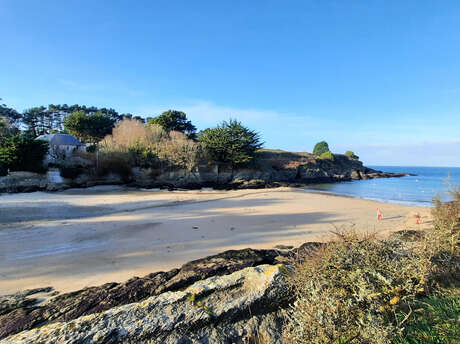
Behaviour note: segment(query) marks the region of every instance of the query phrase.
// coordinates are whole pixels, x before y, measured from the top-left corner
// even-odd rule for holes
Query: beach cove
[[[6,294],[29,288],[51,286],[60,292],[67,292],[112,281],[121,282],[133,277],[177,267],[188,261],[231,249],[254,248],[273,248],[279,245],[295,247],[309,241],[327,241],[337,229],[354,229],[360,232],[373,232],[382,236],[401,229],[421,229],[429,225],[430,208],[399,205],[310,192],[294,188],[222,191],[204,189],[191,191],[168,191],[136,189],[118,186],[105,186],[85,189],[73,189],[56,193],[33,192],[35,193],[0,195],[0,294]],[[385,214],[382,222],[376,219],[377,207]],[[422,215],[422,223],[418,226],[415,221],[415,213]]]

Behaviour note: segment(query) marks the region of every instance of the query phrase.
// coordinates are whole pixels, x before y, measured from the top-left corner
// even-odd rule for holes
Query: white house
[[[72,155],[73,152],[77,150],[85,151],[85,145],[72,135],[68,134],[50,134],[37,137],[37,140],[41,140],[49,142],[49,150],[48,155],[45,159],[45,163],[51,163],[59,161],[57,160],[62,160]]]

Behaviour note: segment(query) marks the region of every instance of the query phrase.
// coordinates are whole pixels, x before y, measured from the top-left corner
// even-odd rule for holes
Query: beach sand
[[[142,190],[123,187],[107,186],[84,189],[73,189],[56,193],[37,192],[24,194],[0,194],[0,294],[6,294],[29,288],[52,286],[61,293],[114,281],[123,281],[132,277],[177,267],[188,261],[231,249],[252,248],[272,248],[277,245],[297,246],[308,241],[324,241],[330,239],[336,229],[352,229],[386,235],[391,231],[421,228],[429,222],[430,208],[397,205],[309,192],[301,189],[289,188],[225,191],[202,190],[198,191],[172,191]],[[414,215],[418,211],[422,216],[422,225],[416,225]],[[385,218],[378,222],[375,215],[379,207]]]

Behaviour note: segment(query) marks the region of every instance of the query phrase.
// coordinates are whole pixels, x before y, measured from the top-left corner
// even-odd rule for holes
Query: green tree
[[[329,151],[325,152],[320,155],[321,160],[322,159],[334,161],[335,159],[334,155]]]
[[[48,142],[37,140],[30,136],[25,134],[21,134],[5,138],[0,141],[0,174],[5,175],[7,170],[16,171],[44,172],[43,161],[48,151],[49,147]]]
[[[321,156],[323,153],[330,152],[329,146],[328,145],[326,141],[319,141],[315,146],[313,152],[313,154],[317,156]]]
[[[3,127],[11,126],[14,127],[18,127],[20,123],[22,116],[19,112],[12,108],[7,107],[6,104],[0,104],[0,122],[3,123]],[[0,101],[2,100],[0,97]]]
[[[95,143],[101,140],[107,135],[111,134],[113,128],[115,124],[115,120],[108,114],[101,111],[94,113],[87,114],[84,110],[80,110],[70,114],[70,115],[65,118],[64,122],[64,126],[67,132],[68,132],[80,139],[81,141],[86,142]]]
[[[196,136],[196,128],[189,119],[188,121],[185,112],[173,110],[169,110],[164,112],[159,116],[152,118],[148,118],[148,124],[153,124],[160,125],[164,130],[168,132],[173,131],[178,131],[186,134],[190,138],[194,139]]]
[[[198,137],[198,141],[202,143],[204,148],[214,162],[228,164],[233,167],[246,164],[250,162],[254,158],[256,150],[260,149],[263,144],[258,133],[249,129],[236,120],[231,120],[228,122],[225,121],[215,128],[208,128],[199,133]]]
[[[351,158],[351,159],[355,159],[358,160],[359,158],[359,156],[355,155],[356,154],[352,151],[349,150],[345,152],[345,155]]]
[[[22,120],[24,125],[26,126],[27,130],[32,136],[36,137],[40,135],[48,134],[52,128],[52,121],[51,117],[44,106],[39,106],[41,107],[36,107],[29,109],[24,112]]]

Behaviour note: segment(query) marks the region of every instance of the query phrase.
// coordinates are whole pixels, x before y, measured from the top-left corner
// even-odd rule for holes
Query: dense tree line
[[[198,133],[196,128],[183,112],[175,110],[168,110],[155,117],[148,117],[146,121],[141,117],[130,114],[120,114],[114,109],[62,104],[60,105],[51,104],[46,106],[33,107],[21,113],[2,104],[0,108],[0,134],[2,138],[1,158],[3,169],[16,170],[20,168],[34,169],[23,162],[24,157],[31,156],[37,167],[41,165],[38,161],[46,154],[47,146],[40,143],[34,143],[34,137],[52,133],[69,133],[86,143],[96,144],[109,156],[127,156],[130,163],[142,161],[141,165],[152,166],[163,160],[162,165],[186,167],[191,169],[203,158],[214,163],[234,167],[247,164],[255,157],[255,153],[262,145],[259,134],[247,128],[235,120],[225,121],[213,128],[208,128]],[[131,142],[127,145],[124,141]]]
[[[46,152],[47,146],[33,143],[35,137],[52,133],[70,133],[83,142],[92,144],[92,149],[102,151],[113,162],[118,159],[117,164],[125,170],[135,166],[146,167],[167,166],[193,168],[200,162],[205,161],[232,168],[247,165],[256,157],[256,153],[263,145],[259,133],[248,128],[236,120],[225,121],[213,128],[208,128],[199,132],[183,111],[168,110],[155,117],[148,117],[147,121],[140,117],[129,114],[119,114],[115,109],[91,107],[76,105],[51,105],[31,108],[21,113],[3,104],[0,108],[0,138],[2,142],[0,149],[0,162],[4,171],[6,166],[11,169],[24,168],[26,161],[21,160],[28,157],[37,162]],[[335,160],[335,156],[330,150],[327,142],[321,141],[314,146],[313,154],[320,159]],[[353,152],[347,151],[346,155],[352,159],[359,159]],[[21,153],[21,157],[15,156]]]
[[[89,138],[92,140],[96,139],[100,140],[106,135],[110,133],[115,124],[124,118],[135,119],[141,121],[145,120],[141,117],[126,113],[121,114],[111,108],[98,108],[93,106],[77,105],[79,104],[71,105],[63,104],[59,105],[51,104],[47,106],[40,106],[31,108],[22,112],[22,113],[1,103],[0,108],[0,126],[5,126],[7,122],[11,127],[21,129],[34,137],[52,133],[61,133],[70,131],[65,125],[68,117],[76,113],[75,117],[81,119],[83,116],[89,119],[87,123],[76,125],[74,120],[68,121],[69,124],[73,124],[72,130],[72,134],[83,139]],[[95,128],[95,136],[88,132],[88,126],[94,127],[99,125],[101,128]],[[84,129],[80,134],[74,129],[79,127]],[[110,131],[106,131],[108,123],[111,123]],[[101,132],[105,133],[102,136]]]

